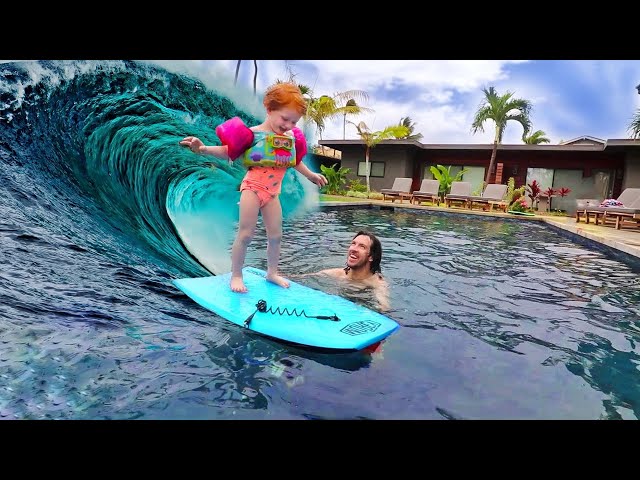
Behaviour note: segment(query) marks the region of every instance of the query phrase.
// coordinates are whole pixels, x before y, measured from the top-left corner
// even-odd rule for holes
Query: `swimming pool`
[[[314,215],[312,221],[286,225],[284,257],[294,270],[309,271],[343,264],[350,237],[360,228],[369,228],[383,240],[383,272],[391,283],[392,315],[403,327],[385,342],[379,359],[374,355],[368,368],[354,372],[333,372],[331,380],[300,372],[314,396],[333,398],[333,406],[316,405],[323,417],[506,419],[636,419],[640,413],[640,382],[638,341],[640,337],[640,266],[630,258],[625,263],[597,244],[560,232],[542,223],[410,210],[327,209]]]
[[[382,269],[390,284],[392,311],[388,314],[402,325],[375,353],[326,354],[301,350],[259,337],[204,310],[176,289],[170,279],[185,272],[157,259],[141,256],[128,247],[126,261],[101,253],[69,246],[67,237],[49,235],[46,241],[29,236],[3,231],[8,267],[2,278],[4,295],[0,333],[0,419],[601,419],[637,419],[640,414],[640,379],[637,344],[640,337],[640,267],[631,261],[625,261],[540,223],[425,211],[328,208],[285,222],[281,268],[286,273],[306,273],[342,265],[353,233],[364,227],[380,236],[384,250]],[[297,281],[375,307],[371,293],[348,290],[327,278],[309,276]],[[266,268],[264,229],[260,225],[246,264]]]

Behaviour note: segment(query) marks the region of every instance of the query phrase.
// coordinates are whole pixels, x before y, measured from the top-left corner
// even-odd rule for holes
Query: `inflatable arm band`
[[[215,130],[222,144],[228,146],[228,155],[231,160],[234,160],[240,156],[241,156],[244,151],[251,146],[254,137],[253,133],[242,121],[239,117],[234,117],[217,126]]]
[[[307,146],[305,137],[301,129],[295,126],[292,130],[295,139],[296,161],[296,166],[300,163],[307,152]]]

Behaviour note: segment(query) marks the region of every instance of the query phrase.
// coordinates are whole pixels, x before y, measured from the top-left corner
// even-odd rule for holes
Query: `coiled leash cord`
[[[244,327],[248,328],[249,324],[254,316],[258,312],[265,313],[269,313],[273,314],[295,316],[299,317],[303,316],[307,318],[314,318],[323,320],[340,321],[340,320],[335,314],[331,316],[322,315],[318,316],[313,316],[307,315],[305,311],[298,312],[295,308],[290,311],[289,309],[285,308],[276,307],[274,311],[273,307],[267,308],[267,304],[265,300],[259,300],[256,305],[256,309],[244,322]]]

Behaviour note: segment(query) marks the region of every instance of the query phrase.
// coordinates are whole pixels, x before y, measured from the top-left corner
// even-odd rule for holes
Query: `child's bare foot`
[[[284,288],[289,288],[290,285],[288,281],[284,278],[278,275],[274,275],[268,274],[267,273],[266,280],[276,284]]]
[[[231,289],[232,291],[242,293],[246,293],[248,290],[244,284],[242,276],[232,276],[231,279],[230,283]]]

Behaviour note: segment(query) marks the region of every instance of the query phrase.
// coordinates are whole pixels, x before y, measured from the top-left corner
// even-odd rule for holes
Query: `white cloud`
[[[640,61],[578,60],[557,61],[483,60],[258,60],[257,88],[260,92],[277,80],[287,80],[291,71],[296,75],[295,80],[312,88],[316,95],[330,95],[349,90],[362,90],[368,93],[370,99],[365,105],[376,112],[349,119],[355,122],[363,121],[374,131],[399,122],[401,118],[409,116],[415,124],[415,133],[422,133],[424,143],[491,143],[493,139],[493,123],[484,124],[485,132],[471,133],[471,123],[483,96],[482,87],[495,86],[498,93],[513,92],[515,97],[530,100],[534,107],[532,117],[534,130],[544,130],[553,143],[583,135],[605,138],[628,138],[627,127],[634,112],[640,105],[640,96],[635,88],[640,82]],[[180,63],[194,63],[189,68],[208,79],[206,85],[227,94],[241,106],[248,105],[261,116],[263,112],[253,96],[253,60],[242,60],[237,88],[232,86],[237,60],[213,60],[208,61],[184,61]],[[343,139],[343,120],[342,116],[329,123],[323,134],[323,139]],[[511,121],[505,131],[503,143],[521,143],[522,127]],[[346,139],[358,139],[355,128],[347,124]]]

